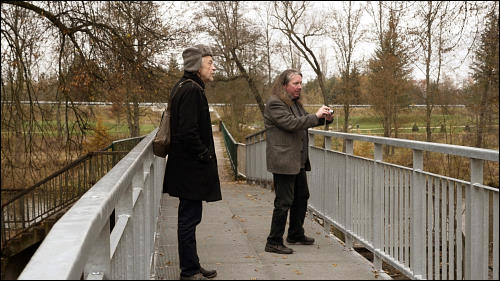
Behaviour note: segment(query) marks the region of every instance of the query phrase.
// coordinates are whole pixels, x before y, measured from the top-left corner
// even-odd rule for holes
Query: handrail
[[[12,202],[29,193],[36,189],[38,187],[59,175],[69,170],[74,167],[75,167],[82,162],[90,158],[93,154],[93,152],[90,152],[78,158],[74,161],[62,168],[56,171],[47,177],[40,181],[36,183],[30,187],[26,189],[22,189],[19,193],[8,201],[4,203],[2,203],[2,208],[12,203]]]
[[[499,162],[499,151],[495,150],[444,144],[309,129],[309,158],[313,169],[308,174],[310,196],[308,209],[321,220],[329,231],[331,225],[344,233],[346,248],[352,248],[355,240],[374,254],[374,265],[377,270],[381,270],[383,260],[413,279],[486,279],[499,280],[499,190],[483,183],[483,161]],[[465,157],[470,160],[470,180],[467,181],[424,171],[424,152],[434,152]],[[266,143],[264,130],[246,137],[247,180],[251,182],[264,183],[272,181],[272,174],[266,170]],[[383,161],[383,145],[407,148],[413,150],[413,162],[409,168]],[[370,142],[374,145],[373,158],[354,156],[354,141]],[[331,149],[332,138],[344,139],[343,152]],[[325,147],[315,147],[315,136],[323,137]]]
[[[163,174],[165,165],[165,158],[154,157],[152,150],[152,141],[157,130],[155,129],[135,147],[73,205],[53,227],[19,277],[20,280],[29,279],[80,279],[83,275],[84,279],[94,278],[105,279],[149,279],[150,265],[153,255],[155,231],[158,214]],[[110,216],[114,210],[116,222],[114,229],[110,230]]]
[[[245,136],[245,140],[246,139],[253,137],[257,135],[263,134],[267,129],[263,129],[259,131],[254,133],[247,136]]]
[[[117,140],[107,147],[95,152],[89,152],[30,187],[19,191],[5,202],[2,203],[1,216],[1,222],[2,236],[1,245],[2,251],[10,240],[20,236],[25,232],[33,228],[43,220],[53,215],[71,204],[92,186],[92,181],[97,181],[99,177],[105,174],[123,156],[128,152],[126,151],[106,151],[113,147],[113,143],[123,143],[123,140]],[[128,142],[144,138],[144,136],[125,140]],[[105,159],[106,155],[110,155],[113,157]]]
[[[228,153],[232,168],[233,169],[234,177],[236,180],[238,177],[238,158],[237,147],[239,143],[235,141],[233,137],[227,129],[223,121],[220,121],[220,127],[222,134],[223,132],[223,137],[226,149]]]
[[[139,140],[144,138],[145,136],[130,138],[113,141],[110,145],[95,152],[90,152],[78,158],[74,161],[62,168],[56,171],[42,180],[36,183],[30,187],[25,189],[15,189],[20,193],[8,201],[2,204],[2,208],[10,203],[15,200],[32,191],[41,185],[72,168],[76,167],[78,164],[86,160],[91,157],[91,156],[100,152],[103,152],[107,150],[112,148],[114,144],[125,142],[132,140]],[[122,151],[115,151],[119,153]]]
[[[394,146],[398,147],[415,149],[433,152],[445,153],[453,155],[498,162],[499,160],[499,152],[494,150],[479,148],[455,145],[428,142],[412,140],[364,135],[339,132],[325,131],[313,129],[309,129],[309,133],[319,135],[330,137],[337,137],[347,139],[356,140]]]

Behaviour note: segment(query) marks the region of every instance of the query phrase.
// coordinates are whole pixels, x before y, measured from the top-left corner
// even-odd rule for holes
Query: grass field
[[[433,142],[469,146],[473,146],[475,139],[472,117],[465,108],[453,108],[445,114],[439,108],[434,110],[431,120],[432,136]],[[263,129],[263,120],[258,107],[247,107],[244,112],[240,111],[235,115],[229,107],[219,107],[218,111],[234,138],[241,143],[245,143],[245,136]],[[424,160],[424,170],[435,173],[466,180],[470,179],[469,159],[464,157],[450,156],[440,153],[427,153]],[[425,114],[425,108],[415,108],[402,112],[397,137],[411,140],[426,141]],[[350,133],[383,136],[383,130],[379,116],[371,108],[354,108],[350,115]],[[412,149],[389,147],[384,152],[384,161],[408,167],[412,167]],[[498,163],[485,162],[484,169],[484,183],[488,185],[498,187]],[[498,119],[486,132],[485,137],[486,148],[497,150],[499,146],[498,129]],[[354,143],[354,154],[360,156],[373,159],[373,144],[365,142],[358,141]],[[334,122],[330,126],[330,130],[341,131],[343,126],[344,118],[342,109],[336,109]],[[343,151],[343,140],[332,138],[332,150]],[[323,146],[323,139],[317,136],[314,145]],[[315,113],[318,107],[305,107],[309,113]],[[418,131],[412,131],[414,124],[418,127]],[[322,125],[314,129],[325,129]],[[467,125],[470,130],[465,130]]]
[[[89,116],[89,130],[87,130],[83,145],[85,151],[91,151],[109,145],[111,141],[130,137],[125,113],[121,113],[120,119],[110,106],[83,106],[79,108]],[[472,146],[474,139],[473,117],[463,108],[453,108],[446,114],[436,107],[432,118],[433,142],[445,143],[468,146]],[[229,107],[214,106],[213,108],[223,120],[233,136],[239,142],[244,143],[244,137],[257,131],[263,129],[263,119],[258,107],[250,107],[240,108],[235,112]],[[415,108],[401,113],[398,137],[403,138],[425,141],[425,108]],[[350,115],[350,132],[359,134],[376,135],[382,135],[383,131],[379,117],[371,108],[353,108]],[[146,135],[156,128],[159,124],[162,112],[150,107],[140,107],[140,135]],[[388,154],[384,160],[398,164],[411,164],[411,153],[402,149],[395,149],[393,153]],[[498,150],[498,119],[495,124],[490,128],[485,137],[487,148]],[[465,160],[458,160],[446,159],[451,174],[458,174],[460,178],[467,177],[467,173],[460,167]],[[342,109],[336,107],[334,120],[329,129],[336,131],[342,130],[344,118]],[[368,157],[373,154],[373,147],[359,142],[355,142],[355,154]],[[50,120],[45,122],[37,121],[45,129],[45,138],[57,135],[55,120]],[[49,163],[41,164],[47,167],[51,167],[51,172],[64,165],[64,160],[57,163]],[[333,140],[333,147],[342,150],[342,142],[338,140]],[[427,166],[431,165],[429,170],[433,170],[432,162],[439,166],[440,160],[429,159]],[[213,125],[217,123],[217,115],[214,111],[211,115]],[[316,111],[318,107],[310,107],[306,106],[306,110],[312,113]],[[5,129],[2,125],[2,145],[5,141]],[[415,123],[419,129],[416,133],[411,130]],[[491,177],[496,178],[496,184],[498,187],[498,171]],[[469,126],[472,130],[466,131],[465,126]],[[2,187],[6,183],[2,176]],[[444,123],[446,131],[441,130]],[[38,161],[44,161],[43,155]],[[70,119],[70,126],[75,122]],[[323,129],[322,125],[315,129]],[[22,164],[17,168],[22,170]],[[4,166],[2,161],[2,168],[9,168]],[[498,163],[495,168],[498,170]],[[41,156],[45,152],[41,151]]]
[[[468,134],[473,133],[474,129],[473,121],[474,117],[470,115],[465,108],[451,108],[445,115],[440,108],[435,108],[431,117],[431,126],[432,132],[436,138],[432,141],[439,142],[446,142],[446,135],[451,136],[451,141],[446,143],[471,146],[472,144],[461,143],[459,139],[453,137],[464,133]],[[216,107],[225,123],[231,124],[236,122],[245,125],[238,128],[244,128],[243,134],[236,131],[234,135],[239,142],[243,142],[245,134],[254,132],[263,129],[263,119],[259,110],[257,107],[246,107],[243,113],[239,111],[236,116],[229,107]],[[375,111],[370,108],[353,108],[349,116],[350,133],[354,133],[372,135],[383,135],[383,129],[381,121],[381,117],[377,115]],[[426,135],[425,108],[413,108],[403,111],[400,115],[400,122],[398,131],[399,137],[404,137],[411,133],[411,139],[424,140]],[[333,122],[330,126],[330,130],[337,131],[342,131],[344,123],[344,117],[342,109],[336,107]],[[493,136],[498,136],[498,120],[493,120],[494,124],[486,134]],[[498,138],[486,144],[489,149],[498,149]],[[306,110],[311,113],[317,112],[318,107],[305,106]],[[417,133],[411,130],[415,124],[418,128]],[[470,127],[470,131],[466,131],[466,126]]]

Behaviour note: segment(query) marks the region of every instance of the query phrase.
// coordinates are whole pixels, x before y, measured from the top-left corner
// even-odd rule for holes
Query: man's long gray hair
[[[284,71],[283,71],[274,82],[271,94],[274,95],[279,96],[283,94],[284,90],[283,91],[283,86],[286,86],[295,75],[299,75],[303,77],[302,73],[299,71],[295,69],[288,69]]]

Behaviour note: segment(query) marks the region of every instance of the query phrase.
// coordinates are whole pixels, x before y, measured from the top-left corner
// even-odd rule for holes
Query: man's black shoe
[[[293,249],[287,247],[282,244],[280,245],[274,245],[267,243],[265,247],[265,251],[268,252],[272,252],[280,254],[291,254],[293,253]]]
[[[289,237],[286,238],[286,241],[290,244],[295,244],[310,245],[314,244],[315,239],[304,235],[302,238],[295,240],[297,239],[292,239]]]
[[[202,267],[200,267],[200,271],[204,277],[209,278],[213,278],[217,276],[217,271],[215,270],[207,270]]]

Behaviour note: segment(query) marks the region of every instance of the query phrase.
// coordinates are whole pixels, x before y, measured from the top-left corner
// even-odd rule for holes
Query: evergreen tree
[[[369,62],[368,67],[368,85],[369,89],[368,94],[369,98],[375,109],[382,117],[385,137],[390,137],[392,134],[392,126],[397,127],[398,119],[398,112],[408,105],[408,79],[410,72],[408,55],[407,50],[398,31],[398,18],[393,10],[391,10],[387,29],[381,36],[379,44],[374,56]]]
[[[481,42],[479,47],[475,52],[475,58],[472,67],[474,80],[476,84],[475,91],[473,91],[473,100],[479,103],[477,125],[475,146],[480,147],[484,147],[484,135],[488,120],[488,115],[496,114],[498,119],[498,95],[499,89],[498,85],[499,81],[499,18],[497,2],[494,2],[486,17],[486,25],[485,29],[481,35]]]

